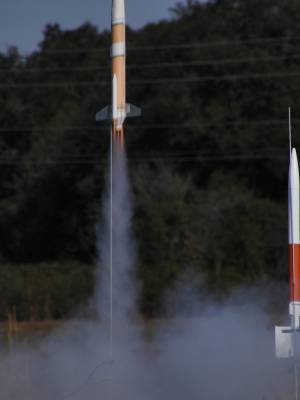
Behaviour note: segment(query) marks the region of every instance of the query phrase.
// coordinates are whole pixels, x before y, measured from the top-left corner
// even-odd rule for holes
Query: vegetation
[[[228,291],[233,286],[267,277],[277,280],[287,280],[287,226],[286,197],[288,159],[287,108],[292,104],[294,116],[300,115],[300,59],[298,50],[300,33],[300,3],[295,0],[214,0],[204,5],[194,1],[178,4],[172,12],[172,20],[148,25],[138,31],[128,30],[128,99],[143,108],[143,118],[126,126],[126,139],[135,203],[134,228],[139,241],[138,276],[142,283],[140,307],[145,316],[161,313],[163,296],[179,277],[191,272],[198,282],[215,292]],[[5,318],[10,308],[16,306],[19,319],[30,318],[32,308],[36,318],[63,318],[86,301],[92,291],[92,272],[96,257],[96,224],[102,221],[100,204],[106,168],[109,135],[107,127],[94,123],[94,113],[108,103],[110,86],[109,51],[110,34],[87,24],[71,31],[64,31],[56,24],[47,26],[38,50],[24,58],[15,47],[0,55],[0,260],[0,318]],[[295,146],[300,143],[295,132]],[[294,118],[296,128],[300,119]]]
[[[90,295],[93,289],[93,268],[73,262],[65,262],[63,263],[52,263],[21,265],[2,265],[0,277],[1,298],[0,303],[0,313],[1,319],[6,319],[15,314],[16,320],[22,320],[24,319],[34,321],[42,319],[52,320],[64,318],[72,315],[75,309],[80,312],[86,312],[86,302]]]

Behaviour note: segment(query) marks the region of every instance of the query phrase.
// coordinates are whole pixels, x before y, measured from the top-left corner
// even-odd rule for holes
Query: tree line
[[[203,4],[193,1],[177,4],[168,20],[146,26],[136,31],[127,28],[128,100],[143,107],[143,118],[126,124],[126,142],[135,208],[133,226],[138,242],[137,276],[141,283],[139,306],[145,316],[162,314],[165,295],[180,277],[191,274],[198,289],[205,287],[209,293],[228,293],[233,287],[265,278],[279,281],[288,279],[287,256],[287,190],[288,144],[287,109],[292,106],[295,147],[299,142],[297,132],[300,116],[300,66],[299,37],[300,3],[295,0],[217,0]],[[110,95],[109,32],[98,32],[97,28],[88,23],[73,30],[62,30],[58,24],[47,25],[38,49],[25,57],[14,47],[0,54],[0,283],[1,287],[0,318],[5,318],[10,307],[17,307],[18,318],[64,318],[87,302],[93,291],[97,249],[96,225],[101,223],[101,201],[107,164],[109,140],[108,127],[94,123],[94,114],[107,103]]]

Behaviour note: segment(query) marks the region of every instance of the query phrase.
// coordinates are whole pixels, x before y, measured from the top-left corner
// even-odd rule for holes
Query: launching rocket
[[[124,0],[112,0],[112,23],[111,27],[112,37],[111,55],[112,71],[112,99],[111,104],[100,111],[96,115],[96,121],[110,120],[112,124],[112,131],[114,140],[122,144],[123,142],[123,125],[126,118],[131,117],[137,117],[141,115],[141,110],[137,107],[126,103],[126,36],[125,9]]]
[[[300,333],[300,257],[299,204],[299,170],[296,150],[292,149],[290,156],[289,178],[288,195],[288,213],[289,235],[289,259],[290,281],[290,295],[289,312],[291,320],[291,326],[283,327],[275,326],[275,332],[276,356],[279,358],[285,358],[294,357],[299,355]]]

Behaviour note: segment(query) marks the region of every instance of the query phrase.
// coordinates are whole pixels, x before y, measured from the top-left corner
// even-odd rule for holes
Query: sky
[[[42,40],[44,27],[48,23],[59,23],[63,29],[74,29],[88,20],[98,27],[100,31],[110,26],[111,4],[111,0],[0,0],[0,51],[5,51],[8,46],[17,46],[21,53],[29,53],[37,48],[38,43]],[[153,22],[170,17],[169,8],[175,5],[179,0],[126,0],[126,7],[127,23],[133,28],[138,28],[149,22]]]

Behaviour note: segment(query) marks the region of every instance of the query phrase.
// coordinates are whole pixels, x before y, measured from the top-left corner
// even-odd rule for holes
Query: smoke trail
[[[179,284],[170,295],[169,304],[176,307],[173,313],[178,321],[162,320],[147,327],[153,340],[146,340],[142,333],[145,328],[142,324],[133,324],[129,317],[135,310],[137,286],[133,276],[136,252],[131,226],[133,210],[125,151],[119,146],[113,146],[111,154],[112,172],[107,174],[106,189],[103,201],[103,223],[98,241],[100,255],[97,294],[97,306],[103,321],[110,319],[110,295],[111,233],[113,245],[113,317],[116,328],[114,347],[114,364],[107,363],[108,343],[103,323],[96,321],[79,321],[68,324],[37,345],[23,347],[19,344],[8,357],[1,349],[0,370],[1,400],[92,400],[98,398],[105,400],[131,400],[135,398],[145,400],[181,400],[185,398],[208,400],[287,400],[291,398],[293,376],[287,363],[275,362],[273,328],[268,330],[269,318],[256,306],[257,300],[265,296],[264,291],[253,294],[248,290],[243,290],[232,303],[221,305],[207,301],[206,308],[193,296],[193,292]],[[186,318],[190,313],[180,314],[176,305],[181,293],[194,318]],[[113,382],[109,383],[113,370]],[[111,214],[113,223],[111,232]]]
[[[130,314],[134,312],[136,297],[136,286],[133,275],[133,268],[135,264],[135,244],[131,227],[131,223],[133,211],[131,195],[129,183],[126,153],[122,145],[115,142],[111,149],[110,160],[110,171],[107,176],[105,193],[103,203],[103,229],[100,234],[99,247],[100,263],[98,292],[97,296],[100,314],[102,318],[106,320],[110,318],[109,312],[110,308],[110,290],[112,284],[113,296],[113,318],[118,321],[126,322]]]

